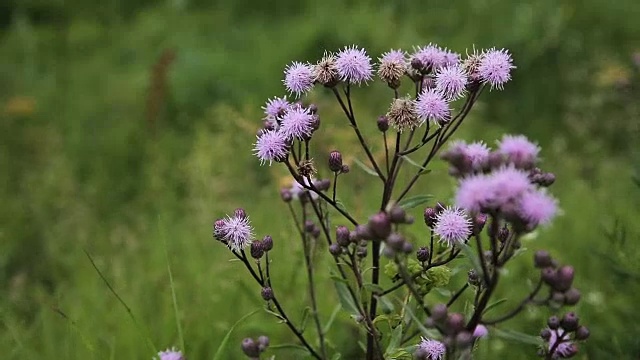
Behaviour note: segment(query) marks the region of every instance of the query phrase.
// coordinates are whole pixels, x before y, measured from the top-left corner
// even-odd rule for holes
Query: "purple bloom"
[[[420,351],[420,355],[424,355],[420,358],[423,360],[442,360],[446,353],[446,346],[442,342],[435,340],[422,338],[422,340],[418,347],[417,351]]]
[[[185,360],[184,356],[183,356],[182,352],[178,351],[174,348],[170,348],[172,349],[167,349],[166,351],[162,351],[158,353],[158,360]]]
[[[447,101],[442,94],[434,89],[423,90],[416,103],[416,111],[420,119],[425,120],[431,120],[438,124],[449,122],[450,118],[451,110]]]
[[[521,198],[519,204],[518,213],[521,218],[526,221],[529,229],[532,229],[539,225],[544,225],[550,222],[556,214],[558,210],[557,205],[557,200],[544,192],[540,190],[525,192]]]
[[[447,66],[441,68],[436,72],[435,79],[435,89],[443,94],[447,100],[456,100],[463,96],[466,90],[467,79],[467,75],[461,66]]]
[[[534,187],[531,183],[528,174],[511,166],[504,166],[499,169],[492,172],[489,176],[491,185],[489,191],[490,197],[490,204],[487,205],[494,208],[499,208],[504,211],[511,211],[512,207],[520,198],[525,193],[534,189]]]
[[[438,69],[446,64],[450,61],[451,57],[447,52],[443,50],[435,44],[430,44],[424,47],[419,47],[415,49],[414,53],[411,57],[411,60],[418,60],[422,66],[426,70],[434,70]]]
[[[478,68],[478,72],[480,79],[491,84],[491,88],[503,89],[503,85],[511,79],[511,69],[515,68],[512,63],[512,57],[506,49],[497,50],[493,48],[483,52]]]
[[[314,118],[309,109],[299,106],[294,106],[289,109],[282,118],[281,125],[279,130],[285,138],[287,140],[299,139],[301,140],[310,137],[314,130]]]
[[[263,108],[266,116],[273,118],[277,118],[283,115],[288,110],[291,105],[287,100],[286,97],[279,98],[275,97],[268,100]]]
[[[481,140],[480,142],[476,142],[466,145],[463,149],[463,153],[471,162],[471,166],[474,171],[480,171],[487,165],[489,158],[490,151],[488,147]]]
[[[444,61],[443,66],[456,66],[459,64],[460,60],[460,55],[457,53],[450,51],[445,50],[443,55]]]
[[[488,335],[488,330],[485,326],[480,324],[479,326],[478,324],[474,330],[473,335],[474,338],[480,338],[484,337]]]
[[[492,184],[490,178],[483,174],[479,174],[463,178],[460,182],[455,195],[455,205],[466,210],[467,211],[474,214],[480,213],[489,203],[491,199],[490,191],[492,187]]]
[[[228,216],[221,221],[219,225],[217,221],[215,231],[227,245],[232,250],[239,251],[251,245],[254,237],[253,229],[247,216],[239,216],[235,214],[232,216]]]
[[[300,95],[312,90],[314,78],[312,67],[308,64],[298,62],[294,62],[285,68],[285,78],[283,81],[288,91],[293,94],[299,97]]]
[[[561,341],[556,347],[552,356],[553,359],[564,358],[569,356],[569,355],[574,353],[573,348],[573,344],[568,341]],[[549,351],[559,340],[558,332],[566,333],[564,329],[560,327],[559,329],[553,330],[549,329],[551,333],[551,337],[549,339]]]
[[[471,220],[465,212],[461,209],[448,207],[438,214],[436,218],[436,222],[434,228],[434,232],[440,237],[440,241],[445,243],[449,246],[452,246],[457,243],[463,243],[468,239],[471,234],[472,227]]]
[[[512,135],[504,135],[502,139],[498,143],[498,152],[504,155],[510,163],[512,163],[516,168],[528,169],[534,166],[537,161],[537,159],[540,149],[537,145],[531,142],[523,135],[516,136]]]
[[[290,191],[291,194],[294,199],[298,199],[304,194],[308,193],[313,201],[319,198],[319,195],[313,191],[309,191],[294,179],[291,186]],[[310,182],[307,178],[303,178],[305,186],[310,186]],[[311,177],[311,183],[317,186],[317,180]]]
[[[288,147],[286,139],[282,133],[274,130],[267,130],[258,136],[254,149],[254,153],[260,160],[262,165],[266,162],[272,163],[272,161],[280,161],[285,159],[288,153]]]
[[[366,81],[371,80],[373,69],[372,71],[371,59],[364,49],[359,49],[354,45],[350,47],[346,47],[337,54],[335,65],[342,80],[351,83],[359,84]]]
[[[378,75],[382,80],[388,83],[398,82],[400,78],[404,75],[407,69],[407,63],[406,56],[404,52],[399,50],[390,50],[382,55],[382,56],[379,60]]]

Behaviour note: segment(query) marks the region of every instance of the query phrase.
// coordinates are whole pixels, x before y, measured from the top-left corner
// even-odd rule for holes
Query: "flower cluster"
[[[577,315],[573,312],[568,312],[561,319],[556,316],[551,316],[547,322],[548,327],[542,330],[540,334],[541,338],[547,343],[547,346],[540,349],[538,355],[550,359],[559,359],[570,358],[574,356],[578,353],[578,349],[577,342],[585,340],[590,336],[590,332],[587,327],[580,325]]]

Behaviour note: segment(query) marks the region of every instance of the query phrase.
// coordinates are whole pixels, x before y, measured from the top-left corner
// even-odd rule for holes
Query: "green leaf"
[[[259,311],[261,309],[257,309],[244,316],[237,321],[227,332],[219,346],[213,358],[213,360],[219,360],[223,359],[223,352],[229,340],[232,333],[237,326],[245,320]]]
[[[391,336],[390,341],[387,347],[386,352],[387,355],[391,354],[400,344],[402,337],[403,332],[403,328],[402,325],[398,325],[392,332]]]
[[[511,340],[519,342],[534,345],[538,345],[536,346],[542,345],[542,339],[538,336],[534,336],[516,331],[512,330],[505,330],[494,328],[491,332],[497,336],[506,340]]]
[[[359,316],[360,314],[358,308],[351,295],[349,291],[348,285],[344,282],[340,281],[336,281],[337,276],[332,273],[331,277],[334,281],[334,285],[336,289],[342,308],[348,312],[353,316]],[[341,278],[338,279],[342,280]]]
[[[498,300],[488,305],[485,309],[483,313],[484,314],[488,313],[491,309],[498,306],[503,303],[507,301],[506,297],[502,299]]]
[[[337,316],[342,307],[339,303],[334,309],[324,327],[322,330],[323,334],[327,334],[331,327]]]
[[[333,355],[331,359],[332,360],[337,360],[341,359],[341,354],[339,353],[337,353]]]
[[[397,205],[402,208],[405,209],[411,209],[426,203],[430,201],[433,197],[433,195],[417,195],[412,197],[401,200]]]
[[[343,202],[339,199],[336,199],[336,207],[348,214],[348,211],[346,207]]]
[[[410,164],[414,166],[419,168],[421,170],[420,175],[425,174],[430,172],[432,171],[424,167],[420,164],[416,162],[410,158],[406,155],[404,155],[400,157]]]
[[[302,319],[300,327],[300,332],[304,332],[306,328],[307,323],[310,315],[311,310],[312,309],[308,306],[304,308],[303,312]]]
[[[386,296],[380,296],[382,297],[378,297],[380,304],[381,311],[384,313],[390,313],[394,311],[395,307],[392,301]]]
[[[378,175],[375,170],[374,170],[370,168],[362,162],[355,158],[354,159],[355,164],[369,174],[377,177]]]

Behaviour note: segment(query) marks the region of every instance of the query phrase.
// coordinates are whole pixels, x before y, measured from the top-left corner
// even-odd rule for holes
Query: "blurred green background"
[[[556,173],[557,183],[550,189],[560,200],[564,215],[524,244],[530,250],[549,248],[556,257],[577,267],[577,285],[584,294],[577,310],[593,336],[581,349],[580,359],[638,359],[640,355],[640,245],[640,191],[638,183],[640,103],[640,64],[633,62],[633,53],[640,50],[640,1],[562,0],[369,1],[141,0],[6,0],[0,3],[0,343],[5,359],[148,359],[155,354],[147,339],[160,349],[175,345],[185,349],[190,359],[211,359],[231,324],[261,306],[258,289],[225,249],[211,239],[211,221],[238,206],[246,207],[260,235],[274,235],[274,274],[281,282],[280,294],[293,294],[304,279],[296,274],[301,261],[290,252],[300,247],[285,216],[286,207],[279,201],[277,190],[284,174],[278,167],[261,167],[250,151],[261,119],[261,106],[268,97],[284,95],[281,72],[290,60],[315,61],[325,51],[356,43],[365,47],[374,58],[390,48],[405,48],[434,42],[462,53],[468,48],[505,47],[512,51],[517,68],[503,92],[487,92],[458,136],[492,143],[504,133],[522,133],[541,144],[544,169]],[[224,358],[240,359],[239,339],[268,333],[275,345],[294,341],[286,328],[261,311],[235,330]],[[327,94],[317,90],[312,98],[328,110],[322,114],[326,148],[349,149],[343,118]],[[373,128],[373,119],[384,111],[390,93],[380,83],[371,90],[357,90],[356,104],[362,123]],[[351,205],[361,219],[374,210],[378,195],[364,184],[368,176],[355,168],[350,175]],[[479,358],[534,359],[536,347],[497,339],[480,345]],[[514,301],[525,291],[521,278],[531,278],[530,253],[516,260],[500,289]],[[448,199],[454,186],[442,164],[417,189]],[[505,326],[536,335],[544,325],[544,311],[530,310]],[[138,327],[100,279],[83,250],[89,252],[138,320]],[[354,328],[345,316],[329,340],[337,346],[351,347],[348,335]],[[320,304],[326,321],[336,302],[330,282]],[[284,298],[292,318],[300,320],[303,307],[294,295]],[[300,354],[286,350],[272,350],[280,358],[296,358]],[[168,265],[172,269],[177,308],[174,312]],[[176,313],[183,330],[184,345],[176,324]]]

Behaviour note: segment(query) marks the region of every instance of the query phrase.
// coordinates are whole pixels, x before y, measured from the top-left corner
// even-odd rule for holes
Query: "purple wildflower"
[[[479,174],[463,178],[460,182],[455,195],[455,205],[471,213],[476,214],[481,212],[486,208],[489,203],[491,198],[490,194],[490,190],[492,186],[490,179],[485,174]]]
[[[502,139],[498,143],[498,152],[504,155],[510,163],[512,163],[516,168],[528,169],[534,166],[537,161],[537,159],[540,149],[540,147],[528,140],[525,136],[521,135],[516,136],[512,135],[504,135]]]
[[[471,234],[472,227],[471,220],[467,214],[462,209],[448,207],[437,215],[434,228],[434,232],[440,237],[440,241],[445,243],[449,246],[452,246],[457,243],[463,243],[468,239]]]
[[[478,324],[480,325],[477,325],[473,332],[473,337],[476,338],[480,338],[484,337],[488,335],[488,330],[484,325]]]
[[[271,166],[272,161],[280,161],[285,159],[288,153],[288,145],[286,139],[282,133],[272,130],[267,130],[257,137],[257,140],[255,144],[254,151],[255,155],[260,159],[261,165],[268,161]]]
[[[314,77],[313,74],[313,68],[308,64],[298,62],[294,62],[285,68],[285,78],[283,81],[288,91],[293,94],[299,97],[301,95],[311,90],[313,86]]]
[[[471,161],[471,166],[474,171],[481,171],[487,164],[489,160],[489,156],[490,152],[489,148],[481,140],[480,142],[476,142],[466,145],[463,150],[464,155]]]
[[[489,175],[490,187],[488,190],[491,202],[487,205],[495,209],[499,208],[503,211],[508,212],[512,211],[513,207],[525,193],[534,189],[526,172],[517,169],[511,166],[504,166],[499,169],[494,171]]]
[[[264,107],[262,107],[266,116],[272,118],[277,118],[283,115],[288,109],[292,105],[287,101],[286,96],[281,98],[275,97],[267,101]]]
[[[223,240],[231,250],[239,251],[251,245],[254,237],[253,229],[247,216],[238,216],[234,214],[234,216],[228,216],[222,220],[219,227],[216,221],[216,232],[221,234]]]
[[[314,118],[309,109],[299,106],[294,106],[289,109],[282,118],[281,125],[279,130],[284,136],[286,140],[300,139],[301,140],[310,137],[314,129]]]
[[[497,50],[493,48],[483,52],[478,68],[478,72],[480,79],[491,84],[491,88],[503,89],[503,85],[511,79],[511,69],[515,68],[512,63],[512,57],[506,49]]]
[[[421,120],[431,120],[438,124],[449,122],[450,118],[451,110],[447,101],[442,94],[434,89],[423,90],[416,103],[416,112]]]
[[[378,75],[381,79],[389,84],[399,83],[400,78],[404,75],[407,69],[407,62],[405,52],[398,50],[390,50],[382,55],[379,59]]]
[[[520,199],[518,211],[520,217],[527,222],[527,226],[530,230],[539,225],[544,225],[550,222],[556,214],[558,210],[557,205],[557,200],[541,190],[525,192]]]
[[[446,346],[441,342],[436,340],[423,338],[418,347],[417,351],[420,351],[420,354],[424,356],[421,357],[422,360],[442,360],[446,353]]]
[[[290,191],[294,199],[299,199],[302,195],[306,194],[310,194],[312,200],[315,200],[319,198],[319,195],[313,191],[309,191],[294,179],[291,186]],[[303,178],[305,186],[309,186],[313,184],[317,186],[318,181],[311,177],[311,183],[309,181],[307,178]]]
[[[460,55],[457,53],[451,51],[445,50],[444,53],[443,57],[444,59],[443,66],[456,66],[459,64],[460,60]]]
[[[559,340],[559,332],[565,333],[565,329],[561,328],[554,330],[549,329],[551,333],[549,340],[549,351],[555,346],[554,354],[552,354],[552,358],[555,359],[568,357],[569,355],[574,353],[573,344],[568,341],[563,341],[556,345]]]
[[[372,71],[371,59],[364,49],[359,49],[354,45],[350,47],[346,47],[337,54],[335,65],[342,80],[351,83],[359,84],[366,81],[371,80],[373,69]]]
[[[466,91],[467,75],[462,67],[458,66],[446,66],[441,68],[436,72],[435,79],[435,89],[443,94],[448,101],[456,100],[463,96]]]
[[[185,360],[185,359],[182,353],[175,348],[171,348],[164,351],[159,352],[158,355],[158,360]]]
[[[411,57],[411,61],[417,60],[422,66],[423,70],[427,71],[431,70],[432,71],[438,69],[446,64],[450,60],[450,56],[438,46],[434,44],[429,44],[428,46],[415,48],[414,55],[413,53]]]

